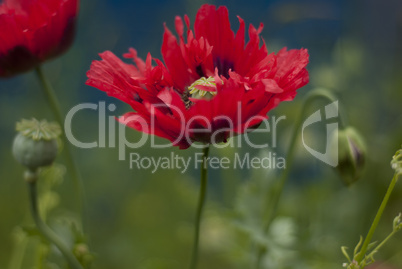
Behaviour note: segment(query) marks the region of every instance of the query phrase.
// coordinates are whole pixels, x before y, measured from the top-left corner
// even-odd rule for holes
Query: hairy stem
[[[192,252],[192,256],[190,265],[190,269],[196,269],[198,260],[198,250],[199,242],[200,226],[202,215],[207,189],[208,180],[207,177],[207,165],[207,160],[209,152],[209,146],[203,149],[203,156],[201,170],[201,175],[200,190],[197,210],[196,214],[195,225],[194,236],[194,240]]]
[[[397,181],[398,176],[395,172],[395,174],[390,184],[381,204],[374,219],[367,235],[363,243],[361,250],[358,255],[356,259],[356,261],[359,265],[362,260],[363,260],[365,256],[369,245],[383,213],[388,201],[391,194]]]
[[[72,174],[77,195],[78,199],[78,205],[80,210],[81,215],[83,215],[84,205],[84,195],[82,178],[81,178],[78,167],[73,157],[70,146],[69,142],[63,133],[62,137],[64,144],[64,150],[68,169]],[[56,120],[60,125],[60,126],[64,131],[63,116],[61,112],[60,105],[55,93],[51,85],[45,76],[41,66],[37,66],[35,70],[38,78],[42,86],[43,92]]]

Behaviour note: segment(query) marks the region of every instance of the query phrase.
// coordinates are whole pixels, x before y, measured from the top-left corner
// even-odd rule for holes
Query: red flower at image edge
[[[78,10],[78,0],[3,0],[0,4],[0,77],[9,77],[29,70],[41,63],[64,52],[71,44],[73,40],[75,29],[75,23]]]
[[[193,32],[190,28],[190,19],[185,15],[186,33],[182,18],[176,16],[175,27],[180,39],[176,38],[166,26],[163,39],[162,52],[165,64],[148,54],[145,62],[137,56],[137,51],[131,48],[123,57],[133,59],[134,64],[126,64],[111,52],[107,51],[100,54],[102,60],[93,62],[87,74],[87,84],[95,87],[129,104],[134,109],[120,118],[120,122],[136,130],[168,139],[175,145],[183,149],[188,148],[193,142],[212,143],[224,142],[232,135],[240,134],[257,127],[263,120],[267,119],[267,112],[283,101],[293,100],[297,89],[307,84],[309,79],[306,67],[309,56],[306,49],[294,50],[281,49],[276,55],[268,52],[264,41],[260,47],[262,25],[257,29],[250,25],[249,30],[249,42],[245,45],[245,23],[239,16],[240,26],[236,34],[231,31],[227,8],[222,6],[217,9],[212,5],[203,5],[197,13]]]

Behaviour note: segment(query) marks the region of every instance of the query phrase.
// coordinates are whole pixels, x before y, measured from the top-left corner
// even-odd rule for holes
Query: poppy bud
[[[54,123],[49,123],[44,120],[39,122],[35,119],[30,120],[23,120],[17,123],[17,129],[18,133],[14,140],[12,149],[15,159],[20,163],[25,166],[31,171],[35,171],[40,167],[52,164],[58,153],[58,148],[57,137],[61,134],[61,130],[58,124]]]
[[[353,127],[348,127],[342,130],[339,130],[333,139],[338,139],[338,165],[336,168],[340,174],[342,180],[348,187],[355,182],[360,178],[365,162],[366,149],[363,140],[360,135]]]
[[[92,262],[94,258],[93,254],[90,251],[88,247],[85,243],[76,243],[73,249],[73,252],[75,256],[80,262],[81,264],[86,265],[85,267],[89,266]]]
[[[393,223],[393,230],[396,231],[401,230],[402,228],[402,215],[400,212],[399,215],[394,218]]]

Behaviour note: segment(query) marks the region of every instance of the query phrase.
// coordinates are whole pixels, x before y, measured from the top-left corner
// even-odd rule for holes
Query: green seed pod
[[[338,134],[333,138],[338,140],[338,165],[336,168],[340,174],[342,180],[348,187],[359,179],[362,173],[364,167],[366,156],[366,150],[365,145],[361,136],[355,129],[351,127],[346,128],[338,131]]]
[[[14,140],[12,151],[14,156],[17,161],[32,171],[36,171],[40,167],[52,164],[58,153],[58,147],[57,138],[61,132],[60,126],[54,123],[49,123],[45,121],[40,122],[35,119],[31,120],[23,120],[17,124],[17,131],[19,131]]]

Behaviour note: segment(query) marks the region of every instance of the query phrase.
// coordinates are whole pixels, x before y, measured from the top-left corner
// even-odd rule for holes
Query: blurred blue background
[[[238,29],[237,15],[255,26],[264,23],[263,37],[270,51],[276,51],[285,46],[289,48],[308,48],[310,56],[310,83],[299,91],[295,101],[282,104],[269,114],[287,117],[278,131],[280,138],[277,153],[283,155],[286,150],[292,125],[299,111],[303,96],[312,89],[322,87],[332,90],[339,97],[348,122],[359,130],[366,140],[368,152],[366,169],[362,179],[350,188],[344,187],[336,173],[307,153],[300,141],[291,182],[286,189],[279,215],[292,217],[298,243],[294,247],[302,253],[296,260],[300,266],[291,268],[338,268],[343,260],[340,245],[354,246],[360,236],[366,233],[393,174],[389,164],[392,156],[402,143],[402,0],[356,0],[246,1],[232,0],[228,1],[211,1],[207,3],[228,6],[233,31]],[[94,268],[183,268],[188,261],[193,219],[197,196],[198,172],[194,169],[183,175],[174,170],[155,172],[129,169],[129,161],[119,161],[117,148],[73,149],[83,176],[87,195],[86,228],[91,250],[97,253]],[[173,31],[175,16],[188,14],[193,25],[197,10],[206,1],[124,1],[81,1],[77,35],[73,47],[61,57],[44,64],[45,71],[62,102],[62,109],[66,112],[76,105],[87,102],[97,104],[101,101],[116,104],[116,111],[108,112],[107,116],[119,116],[131,110],[126,104],[106,96],[103,92],[85,85],[86,75],[92,60],[99,59],[98,53],[109,50],[120,56],[133,46],[144,60],[149,51],[153,57],[161,59],[161,49],[164,22]],[[23,169],[11,156],[11,145],[15,132],[15,123],[22,118],[53,119],[34,73],[30,72],[0,82],[0,154],[0,268],[8,268],[15,244],[15,227],[25,223],[31,223],[25,186],[21,177]],[[213,171],[211,173],[206,225],[212,231],[204,233],[200,268],[244,268],[240,258],[248,248],[239,251],[243,236],[238,241],[222,236],[228,221],[236,215],[241,189],[255,177],[255,171]],[[84,110],[74,118],[73,131],[77,138],[86,142],[95,141],[98,135],[98,111]],[[55,189],[60,195],[60,205],[50,212],[50,218],[56,219],[77,210],[77,204],[73,184],[67,171],[64,182]],[[380,240],[390,232],[392,220],[402,209],[402,185],[398,184],[376,235]],[[402,265],[402,249],[398,243],[402,238],[400,233],[387,244],[377,258],[398,266]],[[182,151],[175,149],[154,150],[146,146],[134,151],[147,156],[168,156],[172,151],[183,156],[193,156],[197,149]],[[248,148],[211,151],[213,156],[233,156],[235,151],[248,152],[256,156],[261,153]],[[312,133],[313,140],[322,141],[325,130],[321,128]],[[36,257],[33,251],[26,255],[23,268],[32,268],[27,265]],[[140,136],[134,130],[126,130],[127,137],[134,142]],[[230,242],[224,247],[212,244],[218,240]],[[259,133],[253,138],[261,142],[268,138]],[[315,147],[323,149],[325,144],[316,143]],[[267,176],[263,170],[258,177]],[[65,163],[61,156],[57,163]]]

